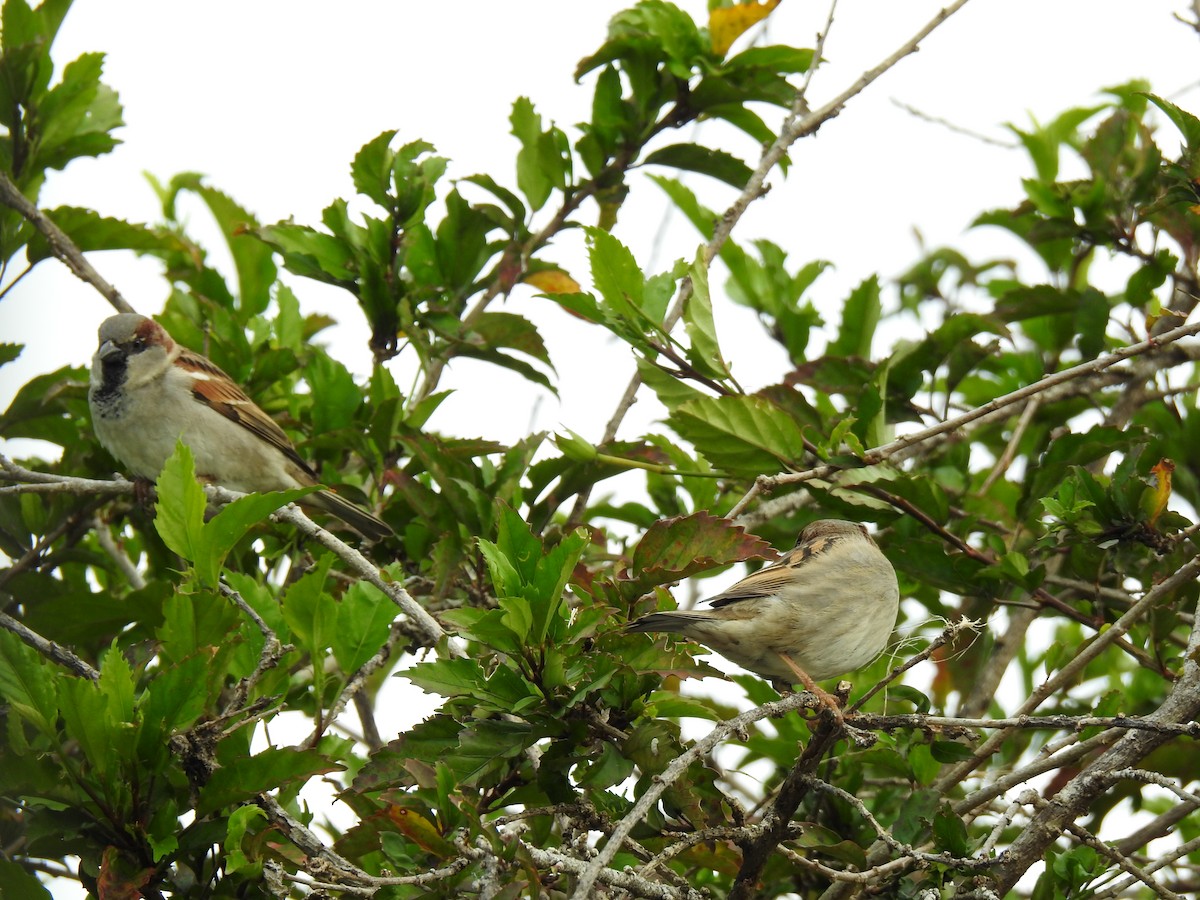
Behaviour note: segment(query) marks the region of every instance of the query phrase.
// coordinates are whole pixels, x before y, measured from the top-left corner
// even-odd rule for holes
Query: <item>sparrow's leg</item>
[[[825,707],[829,709],[839,727],[844,726],[844,718],[837,699],[817,686],[814,680],[785,653],[780,652],[779,656],[786,666],[791,669],[798,681],[807,690],[815,695]]]
[[[155,493],[155,481],[137,475],[133,480],[134,489],[133,493],[134,501],[141,510],[152,516],[154,511]]]

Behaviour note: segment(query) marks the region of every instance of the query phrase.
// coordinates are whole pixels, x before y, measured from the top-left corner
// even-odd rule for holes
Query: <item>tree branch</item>
[[[51,661],[66,668],[75,674],[97,682],[100,676],[99,672],[69,650],[57,643],[46,639],[6,613],[0,612],[0,626],[14,634],[26,644]]]

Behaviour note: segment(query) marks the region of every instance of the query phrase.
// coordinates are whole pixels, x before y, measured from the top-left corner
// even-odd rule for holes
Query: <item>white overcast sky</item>
[[[136,221],[155,221],[158,202],[140,173],[200,172],[267,223],[288,217],[314,225],[331,199],[353,194],[347,167],[358,147],[385,129],[398,128],[401,140],[425,139],[451,160],[450,177],[486,172],[512,186],[516,141],[507,134],[511,102],[523,94],[564,128],[584,119],[590,110],[591,81],[577,86],[570,77],[577,61],[600,45],[609,16],[629,5],[611,0],[565,3],[558,0],[321,3],[308,0],[222,0],[201,4],[147,0],[76,0],[54,48],[58,66],[86,51],[106,53],[105,81],[119,92],[126,120],[116,152],[49,174],[41,205],[77,204]],[[1094,103],[1101,87],[1145,77],[1158,92],[1200,108],[1199,36],[1171,16],[1188,12],[1184,0],[972,0],[902,62],[792,153],[794,167],[746,217],[738,238],[766,236],[789,248],[794,266],[819,256],[836,264],[812,292],[832,319],[848,289],[874,271],[892,277],[917,259],[917,230],[929,245],[966,245],[979,255],[1012,255],[1015,245],[996,230],[964,234],[971,217],[984,209],[1015,201],[1029,167],[1023,156],[913,117],[894,100],[993,138],[1012,140],[1001,124],[1046,121],[1067,107]],[[563,382],[562,399],[543,398],[536,408],[518,379],[471,361],[454,364],[447,384],[461,389],[431,424],[449,432],[512,440],[534,426],[598,436],[625,384],[633,363],[599,332],[519,291],[505,308],[534,317],[545,331]],[[0,301],[0,339],[27,344],[23,359],[0,370],[0,406],[29,376],[90,358],[97,324],[112,311],[98,295],[50,260]],[[832,96],[906,40],[944,4],[927,0],[842,0],[810,96],[814,106]],[[656,270],[695,253],[697,234],[679,217],[669,220],[657,258],[651,260],[654,237],[667,211],[665,197],[637,173],[616,234]],[[754,387],[781,376],[783,357],[764,346],[752,318],[720,301],[718,276],[717,317],[742,385]],[[349,294],[292,279],[306,309],[325,309],[347,325],[329,335],[336,355],[361,374],[366,371],[365,332]],[[159,312],[167,292],[158,263],[119,253],[93,254],[93,263],[142,312]],[[811,47],[829,6],[809,0],[785,0],[769,20],[768,42]],[[697,175],[686,182],[718,211],[733,199],[733,190]],[[577,240],[568,235],[550,255],[588,283]],[[184,205],[199,234],[210,234],[201,208]],[[656,412],[646,403],[623,433],[631,434]],[[725,142],[710,124],[697,135],[702,142]],[[704,0],[685,0],[681,6],[703,19]],[[750,157],[755,149],[744,142],[725,145]],[[403,357],[394,363],[402,385],[408,378]],[[481,409],[506,413],[480,419]]]

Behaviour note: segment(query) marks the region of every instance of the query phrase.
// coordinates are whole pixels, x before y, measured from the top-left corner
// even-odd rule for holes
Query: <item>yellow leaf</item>
[[[1167,506],[1172,490],[1172,474],[1175,468],[1174,462],[1167,458],[1163,458],[1156,465],[1152,467],[1151,472],[1155,477],[1156,482],[1150,503],[1149,516],[1149,521],[1151,525],[1155,523]]]
[[[399,832],[414,842],[423,849],[442,858],[448,858],[456,853],[453,845],[442,836],[435,825],[417,811],[396,806],[391,806],[386,810],[388,818]]]
[[[523,283],[529,284],[547,294],[566,293],[578,293],[581,289],[579,284],[564,271],[557,269],[548,269],[530,273],[521,278]]]
[[[720,56],[724,56],[736,39],[756,23],[766,18],[779,4],[782,0],[765,0],[761,3],[755,0],[733,6],[714,9],[710,12],[709,27],[710,38],[713,50]]]

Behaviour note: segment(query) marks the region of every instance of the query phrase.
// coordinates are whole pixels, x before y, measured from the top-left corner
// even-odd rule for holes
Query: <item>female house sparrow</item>
[[[95,433],[103,446],[139,478],[156,479],[180,438],[191,447],[198,477],[236,491],[248,492],[292,489],[320,483],[314,471],[299,457],[284,431],[218,367],[206,358],[176,344],[159,324],[138,314],[119,314],[106,319],[99,328],[99,346],[92,360],[89,399]],[[305,497],[301,502],[335,515],[369,539],[378,540],[393,533],[386,523],[327,489]]]
[[[794,548],[778,562],[754,573],[709,600],[713,609],[654,612],[628,625],[629,632],[676,632],[703,644],[741,666],[777,684],[801,683],[816,694],[823,695],[812,683],[864,667],[883,651],[897,619],[899,593],[895,571],[862,525],[841,520],[817,520],[804,527]]]

